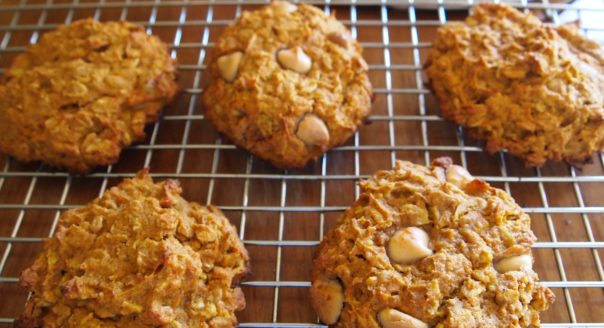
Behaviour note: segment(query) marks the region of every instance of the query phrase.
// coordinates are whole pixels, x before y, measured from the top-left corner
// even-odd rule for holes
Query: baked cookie
[[[546,310],[555,298],[552,292],[538,283],[538,276],[532,269],[531,246],[536,239],[530,228],[530,217],[524,213],[509,195],[479,179],[475,179],[463,168],[453,164],[449,158],[438,158],[430,168],[399,160],[394,170],[378,172],[375,176],[361,183],[362,195],[339,220],[339,225],[328,233],[321,243],[317,252],[312,273],[311,302],[323,322],[338,327],[378,327],[387,328],[414,327],[539,327],[539,313]]]
[[[524,14],[508,6],[500,4],[480,4],[473,8],[473,12],[465,22],[452,22],[441,27],[426,64],[426,70],[432,88],[440,103],[442,116],[468,128],[470,135],[486,141],[486,149],[492,153],[506,148],[510,153],[522,158],[528,166],[542,166],[548,160],[560,161],[564,160],[572,164],[580,164],[590,159],[592,154],[604,148],[604,51],[600,45],[584,37],[572,26],[550,27],[545,25],[530,13]]]
[[[38,43],[29,47],[25,53],[18,55],[5,75],[5,83],[0,85],[0,150],[23,162],[39,161],[77,173],[85,173],[95,166],[115,163],[122,149],[132,143],[144,139],[144,124],[154,121],[162,107],[173,99],[178,88],[175,82],[176,67],[165,46],[157,37],[147,35],[143,27],[124,22],[114,22],[102,23],[88,18],[59,28],[42,36]]]
[[[24,314],[15,322],[17,327],[236,327],[237,321],[233,312],[245,308],[244,296],[237,283],[248,271],[249,257],[234,228],[218,209],[188,202],[180,196],[182,191],[177,181],[171,180],[154,183],[144,170],[136,178],[126,180],[86,206],[65,212],[60,219],[56,234],[44,244],[44,250],[31,267],[21,273],[21,283],[29,288],[33,294],[26,304]]]
[[[244,12],[237,22],[227,28],[216,43],[214,59],[209,65],[212,79],[203,96],[206,116],[219,130],[241,147],[281,168],[301,167],[311,160],[315,160],[329,149],[346,141],[356,130],[370,110],[372,91],[367,74],[367,65],[361,55],[362,49],[347,29],[332,16],[327,15],[316,7],[302,4],[298,6],[282,1],[276,1],[259,10],[252,12]]]

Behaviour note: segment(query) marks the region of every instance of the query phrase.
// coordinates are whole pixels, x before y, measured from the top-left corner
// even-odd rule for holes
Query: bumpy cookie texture
[[[87,18],[42,35],[38,43],[29,47],[25,53],[19,55],[5,74],[5,82],[0,87],[0,149],[21,161],[39,161],[79,173],[85,173],[97,165],[107,165],[116,162],[122,149],[132,143],[144,139],[144,125],[155,120],[162,107],[173,99],[178,88],[175,79],[176,67],[165,46],[157,37],[147,35],[143,27],[124,22],[113,22],[103,23]]]
[[[67,211],[61,216],[56,234],[44,244],[44,250],[31,267],[22,272],[21,283],[30,289],[32,296],[27,302],[24,313],[16,323],[17,327],[236,327],[237,321],[233,312],[245,308],[244,296],[237,283],[248,271],[249,257],[234,228],[218,209],[188,202],[180,196],[182,191],[177,181],[171,180],[155,183],[143,170],[136,178],[126,180],[83,208]]]
[[[216,127],[236,144],[281,168],[303,167],[309,161],[316,159],[329,149],[347,140],[354,133],[371,108],[372,89],[367,74],[367,65],[361,55],[362,49],[346,28],[334,18],[315,7],[303,4],[298,6],[286,2],[276,1],[254,12],[244,12],[235,24],[227,28],[216,44],[213,62],[209,64],[212,80],[204,93],[204,103],[207,117]]]
[[[470,135],[486,141],[486,149],[492,153],[506,148],[511,153],[522,158],[528,166],[542,166],[547,160],[566,161],[572,164],[580,164],[589,160],[592,154],[604,148],[604,51],[600,45],[581,36],[575,28],[569,26],[555,27],[544,26],[533,14],[525,14],[505,5],[495,4],[482,4],[475,7],[471,16],[464,22],[452,22],[438,29],[438,36],[427,62],[427,71],[431,86],[439,101],[443,116],[469,128]]]
[[[361,183],[362,195],[340,219],[338,225],[326,235],[317,252],[312,273],[311,301],[323,322],[338,327],[381,327],[385,328],[460,327],[536,327],[540,325],[539,313],[546,310],[555,298],[552,292],[539,284],[537,275],[532,269],[531,246],[536,239],[530,229],[530,219],[505,191],[490,187],[486,182],[474,178],[463,168],[452,164],[450,158],[438,158],[430,168],[399,160],[394,170],[378,172],[374,177]]]

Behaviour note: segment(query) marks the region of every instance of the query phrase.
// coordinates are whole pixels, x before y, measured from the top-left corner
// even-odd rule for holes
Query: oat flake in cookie
[[[329,149],[346,141],[356,130],[370,110],[372,93],[371,86],[367,74],[367,66],[361,55],[362,49],[347,29],[332,16],[327,15],[316,7],[302,4],[297,6],[288,2],[276,1],[254,12],[244,12],[237,22],[228,27],[216,43],[213,61],[209,64],[212,80],[204,93],[205,116],[222,132],[236,144],[281,168],[303,167],[307,162],[316,159]]]
[[[500,4],[482,4],[473,8],[473,12],[465,22],[451,22],[440,28],[426,66],[431,86],[440,103],[442,115],[469,129],[470,135],[486,141],[486,149],[491,152],[507,149],[511,153],[521,158],[530,166],[542,166],[549,160],[579,164],[591,159],[593,153],[604,149],[604,50],[600,45],[583,37],[574,27],[568,26],[555,27],[545,26],[534,16]]]
[[[5,75],[5,82],[0,85],[0,150],[24,162],[39,161],[77,173],[85,173],[96,166],[116,163],[122,149],[134,142],[144,139],[144,124],[154,121],[162,107],[173,99],[178,88],[175,82],[176,67],[165,46],[157,37],[146,34],[143,27],[124,22],[111,22],[103,23],[90,19],[85,19],[63,26],[42,36],[37,44],[29,46],[25,53],[18,55]]]
[[[143,170],[135,179],[127,179],[84,207],[67,211],[61,215],[56,234],[44,244],[44,249],[32,266],[21,273],[21,281],[33,294],[27,302],[23,314],[17,321],[15,327],[236,327],[237,321],[233,312],[245,308],[245,300],[241,289],[237,287],[238,281],[248,272],[249,257],[234,228],[219,210],[212,206],[204,207],[180,197],[182,191],[177,181],[171,180],[155,183]]]
[[[371,178],[361,183],[362,194],[340,219],[337,226],[327,234],[321,243],[315,257],[310,293],[313,306],[324,323],[337,327],[425,328],[430,327],[540,327],[540,312],[546,310],[554,301],[554,294],[547,288],[539,284],[537,275],[532,269],[531,245],[537,240],[530,229],[530,219],[507,193],[473,177],[464,169],[452,163],[449,158],[438,158],[430,168],[399,160],[393,170],[379,172]]]

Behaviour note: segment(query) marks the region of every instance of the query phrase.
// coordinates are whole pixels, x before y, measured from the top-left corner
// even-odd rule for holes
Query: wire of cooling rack
[[[236,17],[241,14],[243,5],[262,4],[267,1],[219,0],[131,1],[110,2],[103,0],[95,2],[75,0],[58,3],[48,0],[44,3],[31,3],[27,0],[21,0],[15,3],[0,4],[0,13],[11,12],[13,17],[0,30],[4,35],[0,43],[0,57],[25,50],[24,45],[10,46],[13,33],[31,33],[30,42],[35,44],[41,32],[58,26],[46,20],[56,10],[67,11],[64,23],[73,22],[75,10],[92,9],[94,18],[99,19],[104,10],[119,9],[121,19],[127,20],[131,11],[141,8],[151,8],[146,21],[133,21],[147,27],[147,32],[152,33],[155,28],[176,28],[170,45],[171,55],[177,59],[179,50],[198,50],[195,64],[180,65],[180,71],[194,72],[192,82],[184,91],[189,97],[186,114],[167,114],[153,124],[148,142],[129,148],[145,152],[144,166],[152,165],[159,151],[169,150],[178,152],[175,173],[152,173],[153,177],[208,180],[206,204],[212,203],[216,195],[216,183],[226,180],[243,180],[243,192],[240,205],[220,206],[226,212],[239,212],[239,236],[247,246],[276,247],[274,279],[253,280],[242,283],[249,288],[272,287],[272,311],[269,322],[241,322],[240,327],[320,327],[316,320],[308,322],[280,322],[280,301],[282,288],[308,288],[311,282],[282,280],[282,265],[289,260],[282,255],[288,247],[316,247],[325,233],[324,228],[327,214],[342,211],[347,207],[327,205],[327,183],[354,181],[370,176],[362,173],[360,156],[369,152],[386,152],[391,166],[401,152],[419,151],[426,165],[437,151],[458,153],[464,168],[471,163],[470,154],[482,152],[482,147],[466,145],[463,128],[456,129],[456,145],[430,145],[429,123],[442,122],[440,117],[428,114],[426,97],[430,94],[422,74],[422,51],[430,47],[432,42],[420,40],[419,28],[439,26],[447,22],[448,11],[455,9],[468,9],[474,1],[435,1],[325,0],[304,2],[321,5],[328,14],[336,7],[346,10],[349,18],[341,20],[349,26],[355,38],[364,27],[378,27],[381,41],[360,41],[364,48],[381,50],[382,64],[369,64],[370,71],[383,74],[384,86],[374,90],[385,99],[386,115],[370,115],[368,122],[386,123],[388,139],[385,144],[363,145],[360,131],[355,134],[351,144],[336,148],[333,152],[353,153],[353,174],[330,174],[328,169],[329,153],[320,160],[320,174],[293,174],[289,172],[253,173],[255,158],[249,155],[245,156],[245,173],[220,173],[218,167],[223,152],[235,150],[233,145],[224,143],[221,137],[206,143],[192,142],[190,136],[194,123],[205,120],[203,116],[195,113],[202,92],[201,79],[206,69],[204,62],[208,50],[214,46],[210,38],[213,28],[229,24],[233,19],[216,19],[215,6],[233,5]],[[582,187],[586,183],[604,184],[604,174],[583,174],[570,167],[566,176],[548,176],[537,168],[532,176],[509,175],[506,154],[498,153],[499,175],[478,176],[492,183],[502,183],[505,190],[512,194],[512,184],[536,184],[541,206],[523,206],[526,212],[544,217],[549,240],[537,242],[534,249],[552,251],[559,279],[543,281],[544,286],[561,289],[568,318],[567,322],[547,323],[544,327],[604,327],[604,322],[579,322],[576,312],[578,301],[573,291],[577,289],[604,289],[604,271],[599,251],[604,248],[591,217],[604,215],[604,206],[593,205],[586,201]],[[22,243],[41,243],[45,237],[24,237],[19,235],[27,210],[50,210],[54,213],[48,237],[53,234],[61,211],[78,206],[66,203],[75,178],[60,172],[49,172],[42,166],[32,171],[17,171],[9,158],[0,171],[0,192],[8,179],[30,178],[21,202],[0,204],[0,211],[14,210],[17,214],[9,232],[0,236],[0,240],[5,246],[0,253],[0,284],[17,284],[17,276],[5,274],[5,268],[13,253],[13,246]],[[285,237],[287,213],[318,213],[320,222],[315,240],[292,240]],[[562,251],[587,249],[595,264],[597,279],[569,279]],[[320,185],[319,206],[291,206],[287,201],[291,184],[298,181],[318,181]],[[604,6],[574,6],[566,3],[530,2],[522,0],[511,3],[521,10],[544,10],[554,25],[559,24],[558,10],[567,10],[604,12]],[[249,217],[252,212],[278,213],[278,222],[274,239],[246,239],[253,224]],[[249,205],[254,182],[264,180],[279,181],[279,202],[277,206]],[[588,238],[584,240],[568,240],[556,227],[553,216],[560,214],[577,214]],[[63,180],[58,201],[51,204],[32,203],[32,196],[40,185],[40,179]],[[187,154],[190,150],[206,150],[212,153],[210,172],[195,173],[183,172]],[[576,205],[552,206],[546,189],[547,184],[571,184]],[[157,143],[160,126],[170,122],[184,122],[184,128],[179,143]],[[420,145],[397,143],[398,126],[400,122],[419,123]],[[101,182],[97,195],[103,195],[111,179],[133,176],[135,172],[114,172],[113,166],[108,166],[104,172],[95,172],[86,178]],[[417,113],[402,115],[396,113],[394,98],[397,94],[417,97]],[[408,48],[412,53],[412,64],[395,64],[393,51]],[[407,27],[410,42],[393,41],[392,27]],[[394,78],[400,72],[412,74],[414,85],[402,87],[396,85]],[[359,19],[364,6],[378,6],[379,19]],[[207,6],[204,19],[188,20],[191,6]],[[198,41],[182,41],[185,28],[201,28]],[[19,22],[24,12],[41,11],[36,24]],[[158,16],[167,8],[177,8],[179,17],[174,20],[159,20]],[[428,8],[437,12],[437,19],[422,19],[417,11]],[[407,18],[396,18],[390,5],[401,6]],[[0,324],[12,324],[14,317],[0,317]],[[599,154],[599,164],[604,170],[604,155]],[[356,185],[355,197],[360,193]]]

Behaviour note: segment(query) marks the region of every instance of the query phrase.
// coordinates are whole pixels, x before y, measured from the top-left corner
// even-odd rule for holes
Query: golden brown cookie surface
[[[39,161],[77,173],[85,173],[97,165],[107,165],[116,162],[122,149],[132,143],[144,139],[144,124],[154,121],[164,104],[172,100],[178,88],[175,82],[176,67],[165,46],[157,37],[147,35],[143,27],[124,22],[101,23],[90,19],[78,21],[43,35],[37,44],[30,46],[26,52],[18,56],[5,75],[6,82],[0,86],[0,149],[22,161]]]
[[[332,16],[328,16],[317,8],[307,5],[296,6],[290,3],[277,1],[254,12],[244,12],[235,24],[227,28],[216,44],[214,59],[209,65],[212,80],[204,93],[205,116],[223,133],[240,146],[281,168],[301,167],[311,160],[316,159],[329,149],[347,140],[356,130],[370,110],[372,90],[367,74],[367,66],[361,55],[362,49],[347,29]]]
[[[490,187],[486,182],[474,178],[464,169],[451,163],[449,158],[439,158],[429,167],[399,161],[394,170],[378,172],[375,176],[361,183],[362,195],[340,219],[337,226],[326,235],[317,252],[312,273],[311,301],[323,322],[338,327],[415,327],[539,327],[539,312],[545,311],[554,300],[554,293],[539,284],[537,275],[532,269],[531,246],[536,239],[530,228],[530,219],[505,191]]]
[[[44,250],[31,267],[22,272],[21,281],[33,293],[15,327],[236,327],[237,321],[233,312],[245,308],[245,300],[241,289],[237,287],[238,282],[248,271],[249,257],[234,228],[218,209],[188,202],[180,196],[182,191],[177,181],[170,180],[154,183],[143,170],[136,178],[126,180],[86,206],[65,212],[60,218],[56,234],[44,244]]]
[[[529,166],[541,166],[548,160],[561,161],[578,164],[590,159],[593,153],[604,149],[604,51],[600,45],[583,37],[573,28],[568,26],[555,28],[546,26],[531,14],[525,14],[505,5],[483,4],[475,7],[472,15],[464,22],[449,23],[439,29],[437,39],[427,62],[427,72],[432,87],[440,103],[442,115],[469,129],[470,134],[477,138],[486,140],[486,149],[491,152],[507,149],[511,153],[522,158]]]

